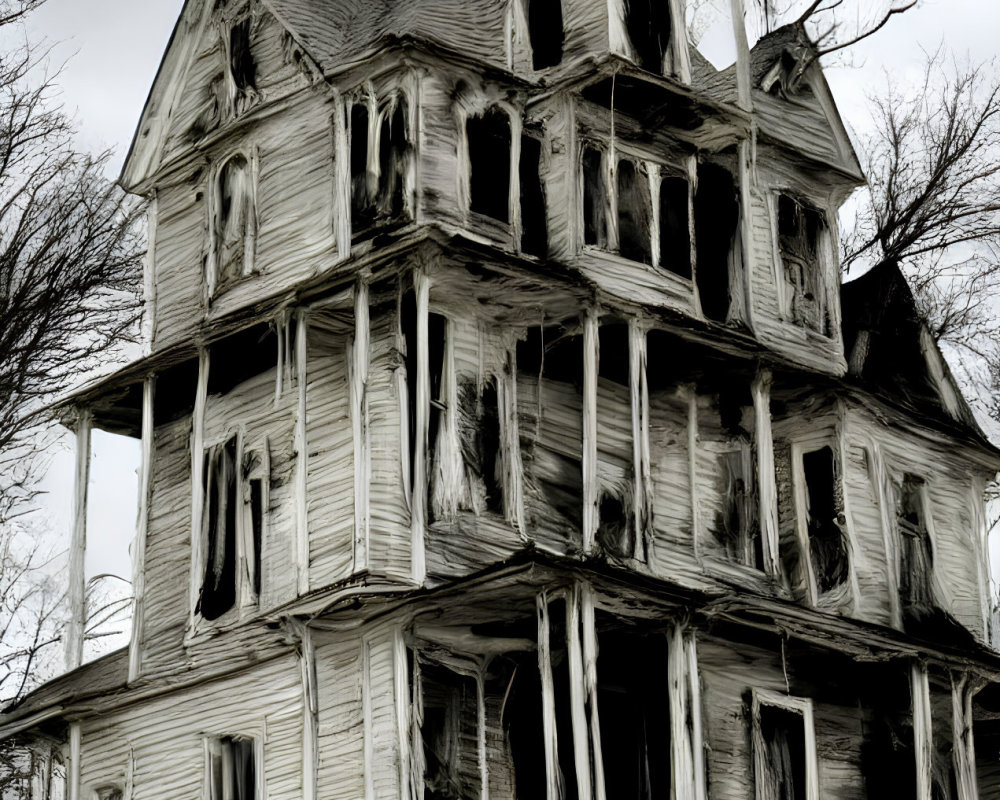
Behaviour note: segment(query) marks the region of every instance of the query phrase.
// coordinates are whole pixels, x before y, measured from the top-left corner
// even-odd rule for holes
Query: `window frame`
[[[931,480],[929,476],[907,470],[892,473],[890,479],[891,490],[889,500],[892,505],[892,522],[896,554],[896,589],[900,605],[900,612],[905,615],[905,602],[908,598],[904,597],[902,588],[903,550],[905,537],[917,538],[903,531],[900,524],[902,494],[902,490],[908,476],[915,479],[919,487],[919,498],[920,510],[930,556],[929,573],[926,578],[932,601],[937,606],[937,593],[935,589],[935,567],[937,552],[936,535],[930,497]]]
[[[203,446],[201,457],[204,463],[214,450],[225,447],[231,440],[236,439],[235,465],[236,469],[236,503],[234,542],[234,601],[232,606],[215,619],[205,618],[199,608],[205,581],[209,543],[210,522],[208,518],[210,503],[207,487],[203,485],[201,514],[202,518],[199,546],[200,558],[199,570],[194,577],[200,582],[196,593],[195,632],[202,626],[216,627],[243,620],[258,610],[264,589],[262,578],[263,564],[262,553],[257,554],[254,539],[252,512],[252,481],[259,480],[261,484],[261,522],[260,539],[262,551],[268,536],[270,495],[270,459],[268,437],[264,437],[253,447],[248,447],[245,425],[226,429],[221,437],[214,438]],[[256,466],[246,475],[244,467],[247,455],[259,452],[260,457]],[[203,469],[202,480],[208,482],[211,460]]]
[[[778,307],[778,316],[781,321],[798,329],[812,333],[827,339],[833,339],[837,335],[830,316],[835,300],[829,277],[831,265],[835,262],[831,252],[832,233],[830,209],[823,204],[814,202],[802,193],[790,188],[775,188],[768,195],[768,207],[771,223],[773,275],[775,283]],[[792,306],[797,290],[790,292],[781,244],[780,221],[780,206],[782,197],[787,198],[800,208],[816,213],[819,219],[816,244],[816,261],[809,266],[815,271],[818,290],[817,301],[820,313],[820,328],[795,321]]]
[[[257,733],[221,733],[203,735],[204,768],[202,794],[203,800],[233,800],[227,797],[219,798],[213,797],[212,764],[214,747],[220,747],[220,758],[222,745],[228,741],[248,741],[253,743],[254,771],[255,783],[253,800],[266,800],[264,762],[263,736]]]
[[[763,785],[763,775],[769,763],[763,750],[763,736],[760,723],[761,709],[765,706],[800,715],[803,719],[806,793],[804,800],[819,800],[818,760],[812,699],[787,695],[771,690],[756,687],[751,690],[751,739],[755,797],[761,800],[768,796]]]
[[[252,145],[226,150],[213,164],[209,179],[207,208],[209,237],[209,250],[205,268],[206,299],[209,303],[247,279],[258,273],[256,261],[257,242],[259,230],[258,201],[259,156],[257,147]],[[221,246],[220,238],[221,234],[221,181],[223,170],[234,159],[241,156],[247,162],[249,189],[247,223],[244,233],[244,256],[243,265],[239,275],[225,282],[221,280],[223,266],[220,262]]]

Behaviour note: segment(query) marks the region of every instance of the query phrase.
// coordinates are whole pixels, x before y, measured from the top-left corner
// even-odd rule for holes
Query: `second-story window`
[[[504,110],[494,107],[477,116],[470,116],[466,122],[469,162],[470,210],[505,223],[510,223],[510,189],[511,147],[512,139],[510,118]]]
[[[934,609],[934,601],[932,584],[933,564],[932,546],[926,519],[924,500],[925,486],[923,479],[911,474],[906,474],[901,483],[895,486],[897,527],[900,537],[900,584],[899,588],[904,622],[918,621]]]
[[[217,171],[212,196],[211,210],[212,218],[212,242],[210,263],[208,269],[209,290],[212,296],[253,272],[257,229],[254,195],[253,169],[250,160],[242,153],[236,153],[228,158]]]
[[[782,269],[783,291],[783,314],[798,325],[826,334],[827,330],[827,314],[824,284],[822,251],[823,217],[821,212],[785,194],[778,196],[778,249]]]
[[[259,800],[258,782],[257,743],[254,738],[242,736],[225,736],[206,740],[208,800]]]
[[[369,102],[361,99],[351,105],[349,115],[351,186],[351,229],[356,234],[367,232],[377,225],[399,221],[406,215],[407,201],[406,191],[410,152],[406,99],[400,95],[392,97],[375,111]]]
[[[811,580],[817,597],[843,584],[848,579],[849,567],[848,553],[843,529],[844,517],[838,489],[839,483],[833,451],[829,445],[801,453],[801,473],[804,484],[800,491],[804,504],[800,506],[800,529],[804,530],[812,573]]]
[[[634,60],[645,70],[658,74],[670,71],[666,63],[670,50],[671,31],[670,4],[664,0],[622,0],[624,5],[625,27],[631,46]]]
[[[532,53],[532,66],[536,71],[559,64],[562,58],[564,38],[562,0],[526,0],[529,35]]]

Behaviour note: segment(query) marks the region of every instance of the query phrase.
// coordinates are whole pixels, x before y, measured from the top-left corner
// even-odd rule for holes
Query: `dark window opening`
[[[670,49],[671,25],[669,3],[664,0],[624,0],[626,30],[638,64],[645,70],[659,74],[664,74],[665,58]]]
[[[253,209],[252,182],[249,163],[241,153],[230,157],[220,169],[217,177],[215,238],[216,244],[216,288],[222,288],[247,275],[252,267],[252,239]]]
[[[263,540],[264,499],[263,488],[263,480],[259,478],[253,478],[249,480],[252,541],[253,551],[249,566],[252,586],[254,595],[259,597],[261,589],[261,551]]]
[[[474,800],[479,797],[480,781],[478,758],[478,698],[475,680],[434,664],[422,663],[420,670],[422,715],[421,739],[424,761],[423,783],[425,800]]]
[[[490,695],[499,699],[502,709],[502,722],[509,741],[510,757],[514,767],[513,796],[521,800],[546,800],[546,772],[541,703],[542,690],[537,656],[533,653],[500,656],[490,663],[487,678],[487,688]],[[537,622],[533,619],[525,621],[531,640],[537,636]]]
[[[759,712],[759,746],[762,750],[756,762],[762,773],[758,778],[758,786],[764,790],[757,796],[784,800],[804,800],[806,796],[806,750],[804,717],[800,713],[769,705],[761,705]]]
[[[578,789],[575,762],[574,741],[572,720],[571,687],[567,641],[567,601],[559,599],[550,603],[548,607],[549,633],[549,646],[553,683],[557,745],[558,784],[561,788],[560,797],[569,798],[578,798]]]
[[[530,42],[532,51],[532,65],[536,71],[559,64],[562,58],[564,38],[562,6],[561,0],[528,0],[527,12]]]
[[[209,743],[210,759],[210,800],[256,800],[257,796],[256,782],[257,774],[255,741],[245,737],[223,737]]]
[[[691,278],[691,252],[689,222],[689,187],[686,179],[672,176],[664,176],[661,181],[659,195],[660,225],[660,266],[682,277]]]
[[[922,479],[914,475],[907,474],[897,489],[897,525],[900,535],[900,591],[904,622],[917,622],[933,611],[935,605],[932,586],[933,556],[929,533],[925,522],[923,502],[924,484]]]
[[[802,464],[806,487],[806,515],[811,562],[818,592],[822,594],[842,584],[848,577],[848,555],[844,535],[842,531],[843,517],[838,508],[837,477],[833,451],[828,445],[802,455]]]
[[[670,719],[669,683],[666,679],[668,640],[662,633],[609,627],[610,615],[597,612],[598,642],[597,687],[604,779],[608,800],[659,800],[671,796],[670,755]]]
[[[170,367],[157,375],[154,397],[154,425],[159,426],[174,421],[193,413],[198,381],[199,365],[198,358],[193,358]]]
[[[379,169],[377,209],[381,216],[394,220],[403,216],[405,208],[405,179],[407,168],[409,146],[407,132],[406,102],[400,98],[387,110],[382,119],[379,143]]]
[[[351,179],[351,226],[354,233],[370,228],[375,221],[377,184],[375,176],[369,166],[369,132],[370,118],[368,105],[359,102],[352,105],[350,113],[350,157]]]
[[[730,263],[735,245],[740,209],[732,174],[723,167],[701,162],[698,166],[698,180],[694,203],[696,250],[696,279],[702,310],[706,317],[718,321],[726,321],[730,306]]]
[[[212,447],[205,455],[203,482],[204,493],[202,515],[202,529],[206,550],[205,569],[197,611],[207,620],[216,620],[234,606],[236,598],[236,541],[237,491],[236,438],[232,437],[223,444]]]
[[[788,296],[786,300],[786,311],[795,323],[826,333],[825,309],[823,300],[821,266],[819,255],[820,237],[823,226],[822,213],[783,194],[778,197],[778,229],[779,249]]]
[[[606,187],[602,152],[592,148],[586,148],[582,155],[583,186],[584,242],[588,245],[594,245],[602,248],[607,246],[606,209],[607,187]]]
[[[477,390],[476,380],[464,379],[459,388],[459,402],[461,409],[460,429],[463,460],[468,471],[482,480],[487,510],[497,513],[503,513],[503,469],[501,453],[500,419],[496,378],[491,377],[483,385],[481,391]]]
[[[231,26],[229,33],[229,69],[235,90],[235,103],[233,111],[238,114],[245,110],[249,103],[256,95],[256,65],[251,48],[251,18],[247,17]]]
[[[643,168],[628,160],[620,160],[617,169],[619,248],[620,255],[628,259],[652,265],[651,236],[652,209],[649,180]]]
[[[715,532],[718,539],[725,549],[727,557],[735,562],[763,570],[764,564],[762,545],[757,512],[756,483],[749,446],[743,447],[720,454],[719,462],[723,501],[723,506],[716,519]]]
[[[123,790],[120,786],[112,785],[98,787],[94,792],[97,800],[123,800],[124,796]]]
[[[607,554],[622,558],[632,558],[635,554],[635,533],[633,495],[629,486],[623,486],[617,481],[612,485],[602,481],[599,503],[599,521],[596,535],[598,543]],[[598,329],[599,343],[598,376],[600,381],[609,381],[624,387],[630,387],[630,343],[628,326],[619,322],[603,325]],[[630,461],[626,471],[631,485],[632,465]],[[599,431],[599,451],[602,445],[603,432]],[[607,387],[602,388],[599,381],[598,392],[606,391]]]
[[[521,251],[544,258],[547,254],[547,228],[545,196],[541,178],[542,141],[534,136],[522,136],[519,170],[521,219],[522,228],[521,241]]]
[[[208,394],[225,395],[241,384],[276,367],[278,360],[278,337],[271,325],[263,324],[254,326],[212,343],[210,347],[209,374],[207,388]]]
[[[511,150],[511,130],[508,115],[500,108],[491,108],[482,115],[468,118],[466,123],[469,157],[470,179],[470,207],[472,211],[488,216],[505,223],[510,222],[509,209]]]

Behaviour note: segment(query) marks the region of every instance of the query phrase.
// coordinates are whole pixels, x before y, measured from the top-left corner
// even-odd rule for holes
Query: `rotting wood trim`
[[[503,494],[505,518],[517,531],[522,541],[528,542],[525,523],[523,473],[524,469],[522,461],[518,420],[517,375],[516,346],[508,345],[503,370],[498,379],[498,413],[501,430],[501,446],[500,450],[503,473]]]
[[[769,369],[760,367],[751,385],[755,417],[754,445],[756,449],[759,514],[766,572],[774,578],[780,578],[782,571],[779,549],[778,499],[774,457],[774,448],[770,402],[772,375]]]
[[[636,317],[629,320],[629,360],[630,397],[632,417],[634,492],[634,507],[633,511],[635,531],[633,558],[642,561],[646,561],[652,534],[652,504],[653,492],[649,428],[650,411],[647,372],[647,343],[645,329]]]
[[[156,378],[151,375],[144,380],[141,443],[141,458],[139,472],[139,489],[137,527],[133,557],[133,587],[132,624],[130,633],[128,682],[132,683],[140,677],[142,666],[142,648],[144,639],[145,591],[145,566],[146,540],[148,535],[153,477],[153,461],[155,456],[154,439],[154,405]]]
[[[93,421],[92,409],[84,408],[79,411],[76,424],[75,449],[75,468],[68,590],[69,620],[65,642],[65,663],[67,671],[81,666],[87,614],[85,562],[87,543],[87,525],[88,495],[91,455],[91,432]]]
[[[899,594],[900,578],[900,549],[898,545],[893,507],[893,492],[891,480],[880,444],[874,437],[870,437],[865,446],[866,455],[869,460],[869,479],[873,486],[879,508],[881,533],[885,550],[887,567],[885,575],[892,626],[902,631],[903,625],[902,607]]]
[[[966,674],[957,675],[953,671],[951,675],[952,719],[952,751],[957,791],[956,800],[979,800],[979,788],[973,731],[974,721],[972,702],[975,695],[982,686],[980,682]]]
[[[581,582],[576,585],[575,593],[579,599],[583,669],[584,692],[589,711],[590,727],[590,737],[593,750],[591,761],[593,770],[593,792],[594,800],[606,800],[607,794],[604,770],[604,762],[599,713],[597,660],[598,662],[598,645],[594,593],[591,585],[585,582]]]
[[[588,700],[585,694],[580,624],[580,585],[576,584],[565,593],[568,668],[570,689],[571,724],[574,745],[574,762],[576,771],[578,800],[592,800],[593,796],[592,780],[593,776],[591,768],[594,760],[590,745],[590,729],[588,723]],[[590,709],[591,713],[596,713],[596,709]]]
[[[837,420],[835,424],[835,436],[837,445],[836,460],[840,467],[838,475],[842,486],[842,512],[844,519],[844,527],[843,534],[847,540],[848,578],[851,589],[851,609],[853,616],[862,616],[860,608],[861,596],[857,565],[862,552],[861,546],[855,529],[851,503],[852,498],[844,477],[849,463],[847,450],[848,442],[847,432],[848,416],[846,404],[838,398],[836,406],[837,410]]]
[[[309,588],[309,554],[308,501],[307,379],[309,311],[303,308],[296,311],[296,339],[295,343],[297,398],[295,429],[296,463],[295,482],[295,520],[296,530],[294,558],[293,562],[296,567],[297,590],[300,595],[307,593]]]
[[[143,264],[143,312],[141,328],[142,357],[149,357],[152,353],[155,329],[155,320],[157,313],[157,296],[156,263],[155,257],[157,242],[158,202],[157,193],[154,189],[150,197],[146,215],[147,233],[146,252]]]
[[[67,781],[68,779],[68,800],[81,800],[82,744],[82,731],[80,722],[72,722],[69,726],[69,759]]]
[[[395,703],[395,718],[397,738],[399,792],[398,797],[402,800],[413,800],[413,787],[411,779],[410,720],[411,706],[409,688],[408,654],[403,630],[397,627],[392,632],[393,684]]]
[[[598,422],[597,413],[597,395],[599,344],[597,312],[591,308],[585,311],[583,319],[583,365],[582,432],[582,480],[583,484],[582,499],[583,503],[582,516],[583,523],[582,538],[582,549],[586,554],[594,551],[599,521],[598,450],[597,443]]]
[[[415,426],[412,471],[411,510],[411,580],[421,586],[426,578],[425,531],[427,516],[427,457],[430,419],[430,399],[429,335],[428,326],[430,279],[423,270],[415,270],[413,276],[416,310],[417,373]]]
[[[810,698],[793,697],[769,690],[754,688],[751,693],[751,718],[756,794],[757,800],[778,800],[780,795],[774,790],[779,788],[769,784],[767,780],[768,770],[774,766],[773,761],[767,758],[765,741],[761,723],[761,712],[765,706],[802,716],[803,726],[803,738],[805,763],[804,778],[805,800],[819,800],[820,796],[816,739],[813,715],[813,702]]]
[[[541,683],[543,726],[543,744],[545,752],[546,778],[546,800],[561,800],[559,772],[556,715],[551,653],[549,610],[549,597],[547,592],[543,591],[537,595],[536,608],[538,627],[538,661]]]
[[[200,345],[198,352],[198,376],[192,422],[191,449],[191,566],[189,592],[189,617],[188,634],[193,635],[196,630],[197,614],[201,581],[204,571],[204,544],[202,540],[202,511],[204,503],[204,446],[205,414],[210,363],[210,348]]]
[[[367,276],[361,275],[356,283],[354,304],[355,330],[349,365],[350,405],[354,448],[354,529],[353,572],[365,571],[369,567],[370,533],[370,500],[371,466],[369,420],[368,384],[370,349],[369,289]]]

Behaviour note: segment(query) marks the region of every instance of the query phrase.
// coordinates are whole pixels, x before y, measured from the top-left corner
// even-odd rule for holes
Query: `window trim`
[[[264,764],[264,738],[260,733],[229,733],[207,734],[202,735],[204,759],[202,795],[203,800],[213,800],[212,791],[212,767],[213,745],[221,746],[223,740],[239,740],[253,742],[255,784],[254,789],[254,800],[266,800]]]
[[[756,687],[751,690],[751,735],[755,798],[764,798],[763,773],[767,766],[763,751],[763,736],[760,723],[761,709],[766,706],[801,715],[803,719],[804,736],[806,793],[805,800],[820,800],[819,788],[818,761],[812,699],[787,695],[771,690]]]
[[[934,566],[937,561],[938,550],[930,492],[932,481],[931,476],[907,469],[890,473],[890,491],[888,499],[891,505],[892,517],[892,530],[894,538],[896,590],[901,615],[905,612],[902,590],[903,543],[906,534],[900,529],[900,506],[899,502],[902,498],[901,491],[907,475],[919,479],[919,499],[922,518],[930,551],[931,561],[928,579],[932,598],[937,606],[938,594],[935,588],[936,581],[935,576],[937,571]],[[895,493],[898,486],[901,494]]]
[[[522,226],[520,202],[520,177],[521,139],[524,129],[520,112],[507,102],[495,101],[480,107],[466,108],[460,116],[460,137],[459,160],[466,167],[459,170],[459,195],[461,208],[467,221],[473,223],[473,227],[490,227],[509,232],[513,249],[519,252]],[[509,220],[503,221],[472,209],[472,168],[470,146],[468,134],[468,121],[473,118],[482,117],[494,110],[503,113],[508,119],[510,138],[507,210]]]
[[[772,276],[775,283],[778,317],[780,321],[795,328],[832,340],[838,335],[831,314],[835,301],[835,293],[829,279],[830,268],[835,259],[831,254],[832,230],[830,221],[835,218],[826,205],[814,202],[796,190],[785,187],[777,187],[768,192],[767,201],[772,239]],[[821,223],[817,238],[815,267],[819,286],[823,331],[794,321],[791,306],[794,296],[789,294],[780,242],[780,199],[783,195],[799,205],[817,213]]]
[[[209,303],[235,286],[257,273],[256,254],[259,229],[258,202],[259,155],[257,145],[236,147],[224,152],[213,164],[209,180],[207,209],[209,237],[208,250],[204,275],[207,299]],[[247,162],[249,173],[249,200],[250,206],[246,230],[244,234],[244,261],[241,273],[237,278],[224,284],[220,282],[220,250],[218,217],[220,201],[220,179],[224,168],[237,156],[242,156]]]

